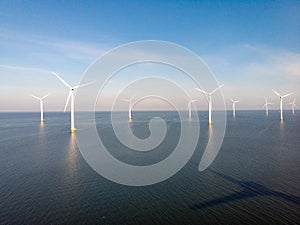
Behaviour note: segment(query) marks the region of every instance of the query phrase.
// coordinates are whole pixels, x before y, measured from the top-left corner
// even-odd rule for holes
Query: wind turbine
[[[196,101],[197,101],[199,100],[191,99],[193,100],[187,99],[188,103],[188,108],[189,114],[188,113],[189,117],[190,120],[192,116],[191,115],[191,104]]]
[[[265,98],[265,103],[263,107],[267,108],[266,109],[266,116],[268,116],[268,105],[274,104],[270,102],[269,103],[266,97]]]
[[[40,122],[43,123],[44,122],[43,111],[43,99],[44,99],[50,95],[48,94],[40,98],[36,96],[31,94],[30,96],[40,101]]]
[[[283,121],[283,110],[282,106],[283,102],[283,98],[284,98],[293,94],[294,93],[290,93],[285,95],[281,95],[276,91],[272,89],[273,92],[278,96],[279,96],[280,100],[280,121]]]
[[[132,118],[132,108],[133,106],[132,101],[134,97],[133,95],[131,98],[127,99],[120,99],[123,101],[129,102],[128,114],[128,118],[130,122]]]
[[[295,103],[296,99],[294,99],[293,102],[290,103],[290,104],[292,108],[292,113],[294,116],[295,112],[295,108],[297,108],[297,105]]]
[[[223,84],[221,85],[212,91],[210,92],[205,91],[198,88],[195,88],[195,90],[197,90],[203,93],[203,95],[204,93],[206,97],[208,102],[209,114],[208,124],[211,125],[212,123],[212,118],[211,114],[212,108],[212,95],[219,89],[225,85]]]
[[[71,116],[71,129],[70,127],[71,133],[74,133],[76,129],[75,127],[74,116],[74,90],[75,90],[80,87],[86,86],[92,83],[92,82],[87,83],[79,85],[73,86],[73,87],[71,86],[58,75],[57,73],[53,72],[52,72],[63,84],[69,88],[69,92],[64,109],[64,113],[65,112],[69,101],[71,100],[71,112],[70,110]]]
[[[230,99],[232,103],[233,117],[235,117],[235,104],[241,101],[239,100],[233,100],[231,97]]]

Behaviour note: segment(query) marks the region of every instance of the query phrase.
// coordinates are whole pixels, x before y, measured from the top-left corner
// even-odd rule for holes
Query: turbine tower
[[[233,116],[234,118],[236,114],[235,113],[235,104],[241,101],[239,100],[233,100],[231,97],[230,99],[232,103]]]
[[[295,103],[296,99],[294,99],[290,104],[292,108],[292,113],[294,116],[295,112],[295,108],[297,108],[297,105]]]
[[[131,98],[127,99],[120,99],[123,101],[129,102],[128,114],[128,118],[130,122],[132,118],[132,108],[133,106],[132,101],[134,97],[133,95]]]
[[[193,100],[187,99],[188,103],[188,111],[189,119],[193,118],[192,117],[191,112],[191,104],[196,101],[198,100],[191,99]]]
[[[71,86],[58,75],[57,73],[53,72],[52,72],[63,84],[69,88],[69,92],[64,109],[64,113],[65,112],[69,102],[71,99],[71,108],[70,112],[71,116],[71,129],[70,127],[71,133],[74,133],[76,129],[75,127],[74,116],[74,90],[75,90],[80,87],[86,86],[92,83],[92,82],[87,83],[79,85],[73,86],[73,87]]]
[[[208,107],[209,115],[208,124],[211,125],[212,123],[212,118],[211,114],[212,108],[212,95],[219,89],[225,85],[223,84],[217,87],[217,88],[210,92],[205,91],[198,88],[196,88],[194,89],[201,92],[206,96],[208,103]]]
[[[266,116],[268,116],[268,112],[269,108],[268,110],[268,105],[272,105],[274,103],[268,102],[268,101],[266,97],[265,98],[265,103],[263,107],[265,107],[266,111]]]
[[[43,109],[43,99],[44,99],[50,95],[48,94],[40,98],[36,96],[31,94],[30,96],[40,101],[40,122],[42,123],[44,122]]]
[[[283,106],[282,108],[283,102],[283,98],[284,98],[293,94],[294,93],[290,93],[285,95],[281,95],[276,91],[272,89],[273,92],[278,96],[279,96],[280,100],[280,121],[283,121]]]

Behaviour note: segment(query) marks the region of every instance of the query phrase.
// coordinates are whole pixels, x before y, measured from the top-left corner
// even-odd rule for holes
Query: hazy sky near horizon
[[[236,108],[245,109],[262,109],[265,95],[275,104],[270,108],[277,109],[279,100],[271,90],[272,88],[283,93],[294,92],[293,96],[285,100],[284,107],[290,109],[289,103],[295,98],[300,102],[300,1],[154,1],[42,1],[16,1],[0,0],[0,111],[38,111],[38,102],[28,95],[33,94],[42,96],[50,92],[51,94],[45,102],[45,110],[58,111],[63,109],[68,91],[49,71],[55,71],[72,85],[78,84],[86,71],[93,62],[111,49],[130,42],[144,40],[162,40],[175,43],[188,49],[200,56],[214,73],[219,84],[224,83],[223,92],[227,107],[230,107],[229,97],[242,100]],[[113,88],[121,89],[127,81],[124,77],[113,81],[105,94],[106,102],[112,101]],[[189,85],[190,97],[199,99],[197,106],[201,109],[207,108],[207,103],[203,95],[195,91]],[[161,109],[165,107],[156,100],[140,105],[140,109]],[[175,78],[175,82],[185,83],[184,78]],[[186,102],[178,97],[178,101],[182,101],[182,107],[186,107]],[[171,72],[165,76],[173,79]],[[171,93],[175,98],[177,93]],[[103,109],[106,107],[104,99]]]

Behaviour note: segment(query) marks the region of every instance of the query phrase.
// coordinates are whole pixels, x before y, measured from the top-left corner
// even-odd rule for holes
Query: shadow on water
[[[190,207],[193,211],[194,210],[205,208],[216,205],[226,203],[237,200],[247,198],[259,196],[269,196],[271,195],[285,200],[293,203],[297,205],[300,205],[300,198],[296,196],[290,195],[285,194],[280,192],[274,191],[260,184],[254,182],[248,181],[243,181],[237,180],[229,176],[210,170],[211,172],[220,177],[235,184],[239,185],[242,189],[241,191],[233,193],[233,194],[225,196],[208,201],[202,203],[196,204]]]

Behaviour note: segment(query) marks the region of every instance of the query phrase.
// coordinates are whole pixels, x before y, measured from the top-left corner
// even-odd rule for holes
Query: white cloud
[[[58,38],[44,37],[36,35],[30,34],[18,33],[14,33],[10,31],[0,30],[0,39],[11,41],[15,44],[16,43],[22,43],[27,45],[29,44],[33,46],[32,52],[40,52],[44,50],[48,55],[52,51],[62,53],[66,57],[71,59],[82,60],[86,60],[91,61],[102,55],[109,49],[110,49],[113,44],[107,42],[103,44],[96,43],[90,42],[77,41]]]
[[[18,71],[36,72],[42,72],[51,73],[51,71],[41,68],[27,67],[20,66],[8,65],[1,65],[0,63],[0,68],[9,70]],[[3,70],[2,71],[3,73]]]
[[[300,80],[300,54],[284,49],[278,49],[265,46],[247,45],[232,46],[225,48],[214,54],[205,56],[204,59],[212,69],[220,83],[225,83],[224,91],[227,101],[229,96],[235,97],[242,99],[240,106],[242,108],[252,108],[261,109],[261,105],[263,101],[264,96],[268,96],[272,101],[276,102],[277,98],[270,89],[276,89],[284,93],[291,91],[295,93],[289,100],[293,98],[300,98],[299,86]]]
[[[102,55],[108,50],[104,47],[98,44],[85,43],[67,40],[55,40],[51,41],[41,41],[35,42],[41,45],[43,45],[54,50],[58,51],[62,53],[66,56],[73,59],[85,60],[93,60]]]
[[[276,75],[288,77],[289,76],[296,76],[300,77],[300,54],[293,52],[285,50],[277,49],[273,49],[265,47],[257,47],[250,45],[246,45],[245,47],[255,52],[261,56],[264,57],[264,61],[259,61],[251,63],[247,69],[252,69],[257,70],[253,72],[269,75]]]

